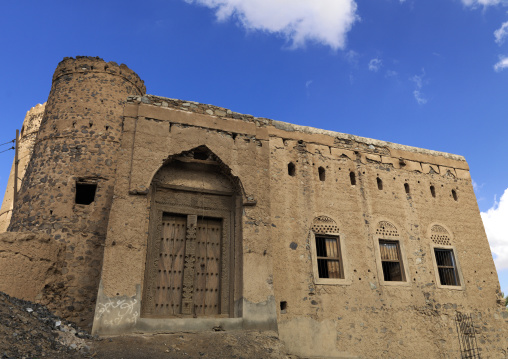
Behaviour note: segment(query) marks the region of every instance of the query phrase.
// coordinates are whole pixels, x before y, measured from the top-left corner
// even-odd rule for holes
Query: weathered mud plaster
[[[93,324],[94,333],[108,335],[139,332],[207,331],[211,328],[277,330],[290,352],[304,357],[363,358],[405,358],[410,357],[453,358],[462,356],[455,320],[458,314],[471,315],[481,357],[504,358],[508,349],[508,313],[504,307],[497,275],[472,186],[468,164],[461,156],[280,122],[197,102],[146,95],[142,80],[127,67],[95,58],[65,59],[56,69],[52,89],[8,230],[44,233],[66,248],[60,268],[40,281],[47,281],[41,299],[81,325]],[[83,187],[95,189],[95,196],[82,203],[77,198]]]
[[[92,333],[96,335],[117,335],[131,333],[162,333],[216,330],[218,328],[222,330],[272,330],[277,331],[277,318],[275,308],[275,301],[273,297],[262,303],[251,303],[243,299],[239,300],[244,312],[242,318],[178,318],[164,319],[144,318],[140,317],[141,309],[140,305],[142,298],[139,285],[136,286],[136,295],[131,297],[121,296],[108,297],[102,292],[102,284],[99,289]]]

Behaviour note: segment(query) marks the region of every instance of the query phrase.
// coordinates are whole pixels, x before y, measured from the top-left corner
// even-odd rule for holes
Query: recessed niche
[[[356,177],[355,172],[351,171],[350,172],[349,177],[350,175],[350,181],[351,185],[354,185],[352,186],[356,185]]]
[[[325,181],[326,173],[325,174],[325,169],[323,167],[319,167],[318,169],[319,177],[320,181]]]
[[[288,165],[288,175],[291,176],[295,176],[296,174],[296,167],[294,163],[292,162],[291,161]]]

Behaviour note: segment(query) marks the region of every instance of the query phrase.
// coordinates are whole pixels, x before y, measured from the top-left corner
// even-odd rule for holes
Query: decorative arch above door
[[[239,297],[241,278],[241,222],[240,218],[242,202],[241,189],[238,179],[232,176],[228,168],[210,151],[205,146],[173,157],[156,173],[151,183],[150,227],[148,239],[141,316],[146,317],[200,317],[214,316],[237,317],[242,315],[234,304]]]

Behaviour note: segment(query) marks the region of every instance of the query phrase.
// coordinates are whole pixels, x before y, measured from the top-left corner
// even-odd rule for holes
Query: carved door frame
[[[163,217],[165,213],[170,214],[190,216],[196,215],[203,218],[216,218],[222,220],[221,258],[220,290],[221,317],[232,317],[239,316],[239,309],[235,314],[235,293],[238,293],[241,282],[236,274],[240,270],[238,255],[241,251],[241,246],[238,246],[237,240],[240,235],[239,208],[240,198],[236,193],[197,189],[188,187],[159,184],[153,183],[151,190],[151,199],[148,238],[142,301],[141,306],[141,317],[157,317],[152,311],[154,307],[153,298],[155,287],[155,277],[159,267],[158,258]],[[207,205],[200,207],[192,204],[196,199],[207,195]],[[187,228],[186,241],[195,241],[195,227],[194,234],[188,224]],[[189,313],[182,310],[182,314],[171,318],[193,317],[192,309]],[[182,287],[182,303],[189,300],[188,295]],[[192,293],[190,299],[192,304]],[[191,259],[186,257],[186,261]]]

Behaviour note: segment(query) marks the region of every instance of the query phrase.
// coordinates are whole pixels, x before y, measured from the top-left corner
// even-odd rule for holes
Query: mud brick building
[[[508,351],[507,330],[508,313],[504,310],[497,275],[472,186],[468,166],[464,157],[240,114],[221,107],[148,95],[143,82],[130,68],[95,57],[65,58],[56,68],[48,101],[29,112],[22,128],[23,158],[16,204],[9,184],[0,213],[0,249],[2,273],[0,290],[42,302],[97,334],[210,330],[219,326],[225,330],[248,329],[276,331],[292,353],[308,357],[421,357],[458,357],[469,344],[483,356],[505,358]],[[456,321],[466,314],[471,321]]]

